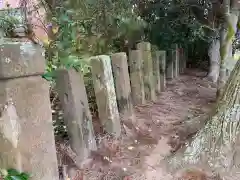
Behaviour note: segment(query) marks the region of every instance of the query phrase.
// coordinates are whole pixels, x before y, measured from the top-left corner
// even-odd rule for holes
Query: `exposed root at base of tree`
[[[204,167],[206,172],[207,170],[211,171],[214,170],[221,178],[225,180],[229,180],[240,179],[240,174],[238,173],[240,169],[240,100],[240,61],[238,61],[226,85],[224,90],[224,94],[218,100],[216,105],[216,109],[212,112],[208,122],[204,128],[197,133],[193,140],[175,154],[170,156],[165,159],[167,162],[167,169],[172,172],[176,172],[177,170],[191,167],[195,166],[200,167]]]

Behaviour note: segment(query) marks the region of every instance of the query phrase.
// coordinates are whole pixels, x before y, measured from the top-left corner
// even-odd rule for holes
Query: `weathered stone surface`
[[[64,113],[64,118],[70,138],[70,144],[72,149],[78,157],[80,163],[89,156],[92,150],[97,150],[94,132],[93,131],[92,119],[87,97],[86,91],[82,74],[80,72],[76,72],[74,69],[66,70],[62,69],[57,72],[57,81],[56,79],[57,88],[63,109]]]
[[[180,51],[178,47],[176,50],[176,75],[179,76],[180,74]]]
[[[114,78],[116,94],[119,111],[121,116],[125,118],[130,117],[132,117],[134,113],[133,110],[132,100],[131,95],[131,90],[129,74],[128,69],[128,62],[126,53],[122,52],[118,53],[116,53],[111,56],[112,68]]]
[[[34,45],[30,42],[16,42],[4,40],[6,41],[2,42],[1,41],[0,48],[0,79],[17,77],[24,76],[38,75],[42,74],[45,70],[45,66],[44,53],[43,49],[39,46],[38,45]]]
[[[23,43],[14,43],[5,41],[1,46],[0,55],[0,69],[1,73],[0,86],[0,132],[1,136],[0,141],[1,146],[0,151],[0,166],[3,168],[15,168],[21,171],[25,171],[30,173],[33,180],[54,179],[58,179],[57,161],[52,122],[52,117],[49,96],[49,84],[43,79],[39,75],[44,73],[44,64],[45,60],[42,54],[42,50],[37,48],[33,49],[26,47],[31,47],[31,45],[28,46]]]
[[[179,71],[180,73],[184,73],[184,65],[185,61],[183,52],[183,48],[181,46],[179,49]]]
[[[105,130],[109,133],[114,135],[118,137],[121,133],[121,129],[119,112],[118,110],[116,96],[113,77],[110,57],[105,55],[100,55],[102,56],[96,56],[91,58],[92,72],[94,87],[95,92],[96,96],[96,100],[98,108],[99,116],[101,122]]]
[[[154,81],[153,68],[153,64],[151,51],[151,47],[150,43],[146,42],[144,42],[137,44],[138,51],[139,50],[141,50],[142,55],[143,59],[143,68],[144,80],[145,96],[147,100],[155,101],[156,99],[155,85]]]
[[[160,80],[161,86],[160,84],[161,90],[162,91],[164,91],[166,87],[166,51],[158,51],[156,52],[158,57],[159,57],[160,65],[159,63],[160,67]]]
[[[174,65],[173,61],[173,57],[172,59],[173,55],[173,53],[170,49],[168,52],[167,50],[167,62],[166,67],[167,65],[166,69],[167,67],[166,74],[166,78],[169,79],[173,79],[174,77],[174,68],[173,63]]]
[[[176,79],[179,75],[179,58],[178,47],[175,43],[173,46],[172,54],[173,66],[173,75]]]
[[[160,69],[160,56],[158,52],[159,51],[154,51],[153,53],[152,51],[153,67],[153,73],[155,80],[155,90],[157,94],[160,94],[161,90],[161,84]]]
[[[31,76],[33,77],[18,78],[0,81],[0,102],[1,106],[0,121],[0,131],[1,135],[0,142],[1,146],[0,151],[0,166],[3,168],[14,168],[28,172],[32,175],[32,180],[54,179],[58,180],[57,161],[52,122],[52,117],[49,96],[49,84],[39,76]],[[20,58],[22,56],[15,54]]]
[[[131,84],[132,98],[134,105],[140,104],[144,104],[146,103],[144,87],[143,76],[143,61],[142,54],[140,50],[133,50],[129,52],[129,58],[130,74]]]
[[[137,44],[137,48],[138,50],[147,51],[151,51],[151,44],[148,42],[142,42]]]

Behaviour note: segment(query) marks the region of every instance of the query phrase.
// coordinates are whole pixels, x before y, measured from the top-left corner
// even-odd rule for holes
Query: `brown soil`
[[[85,180],[160,180],[164,180],[175,179],[176,177],[164,171],[159,162],[166,156],[180,148],[186,141],[186,140],[202,127],[206,121],[206,116],[210,111],[214,104],[216,90],[211,83],[201,76],[206,73],[195,70],[189,70],[186,74],[179,77],[178,79],[167,82],[167,89],[159,95],[157,102],[150,102],[144,105],[135,107],[135,118],[123,121],[127,134],[119,139],[115,139],[105,136],[100,139],[100,146],[98,152],[93,152],[92,156],[83,169]],[[185,171],[180,179],[187,180],[208,180],[207,176],[203,173],[199,171]]]

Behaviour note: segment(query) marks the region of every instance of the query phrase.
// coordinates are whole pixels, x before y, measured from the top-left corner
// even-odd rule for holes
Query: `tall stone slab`
[[[92,119],[87,97],[87,95],[82,74],[73,69],[68,70],[62,69],[57,72],[56,81],[57,89],[64,113],[64,120],[67,127],[68,133],[70,137],[70,144],[72,149],[76,154],[80,164],[82,160],[87,159],[91,152],[97,149],[94,132],[93,131]]]
[[[159,58],[160,64],[159,63],[160,75],[160,80],[161,86],[160,84],[161,90],[162,91],[164,91],[166,87],[166,51],[157,51],[156,53]]]
[[[146,103],[144,86],[143,77],[143,59],[142,54],[140,50],[131,50],[129,53],[129,60],[130,72],[131,88],[133,104],[135,105],[140,104],[144,104]]]
[[[114,78],[116,94],[117,99],[118,107],[121,117],[126,118],[130,117],[132,118],[134,116],[132,100],[131,95],[131,90],[129,74],[128,69],[128,62],[126,53],[122,52],[118,53],[116,53],[111,56],[112,68]]]
[[[180,59],[180,73],[184,73],[185,70],[187,66],[187,60],[185,54],[185,49],[181,48],[180,54],[181,52]]]
[[[173,52],[172,50],[168,50],[167,53],[167,60],[166,64],[167,62],[166,66],[167,70],[166,68],[166,78],[169,79],[173,79],[174,77],[174,65],[173,56]]]
[[[173,71],[174,69],[173,74],[176,79],[179,75],[179,57],[178,46],[179,45],[175,44],[171,47],[173,48],[172,53],[173,67]]]
[[[184,50],[181,46],[181,48],[179,48],[179,71],[181,74],[184,73],[186,66],[186,60],[184,56]]]
[[[99,117],[102,124],[104,128],[107,132],[116,136],[116,137],[120,136],[121,132],[120,118],[118,109],[113,77],[110,57],[105,55],[99,55],[101,56],[96,56],[91,58],[92,74],[94,87],[98,109]]]
[[[1,146],[0,151],[0,168],[13,168],[30,173],[33,180],[53,179],[58,180],[58,170],[56,153],[52,121],[52,117],[49,94],[49,84],[40,76],[44,73],[45,67],[45,62],[43,50],[39,47],[29,42],[13,42],[13,40],[6,39],[0,43],[0,104],[1,108],[0,113],[0,142]]]
[[[137,44],[137,49],[142,51],[141,52],[143,57],[143,69],[144,81],[145,95],[147,100],[155,101],[156,99],[155,85],[154,81],[153,68],[153,64],[151,50],[151,44],[148,42],[142,42]]]
[[[161,84],[160,69],[160,53],[159,55],[158,51],[154,51],[152,52],[153,66],[153,73],[155,80],[155,88],[156,94],[160,94],[161,90]]]

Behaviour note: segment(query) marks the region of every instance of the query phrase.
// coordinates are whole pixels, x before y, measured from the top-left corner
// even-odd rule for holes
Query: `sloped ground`
[[[181,76],[177,79],[167,82],[167,87],[166,91],[161,93],[157,102],[147,104],[135,107],[136,118],[133,120],[126,120],[124,123],[126,131],[126,135],[120,139],[112,139],[106,136],[100,139],[100,147],[98,152],[94,152],[89,160],[86,164],[81,173],[84,177],[80,177],[75,179],[94,180],[145,180],[165,180],[172,179],[172,176],[164,172],[159,162],[165,156],[170,154],[180,148],[188,138],[204,125],[207,116],[214,104],[216,89],[203,77],[205,73],[194,70],[189,70],[186,74]],[[201,180],[200,178],[195,180]]]

